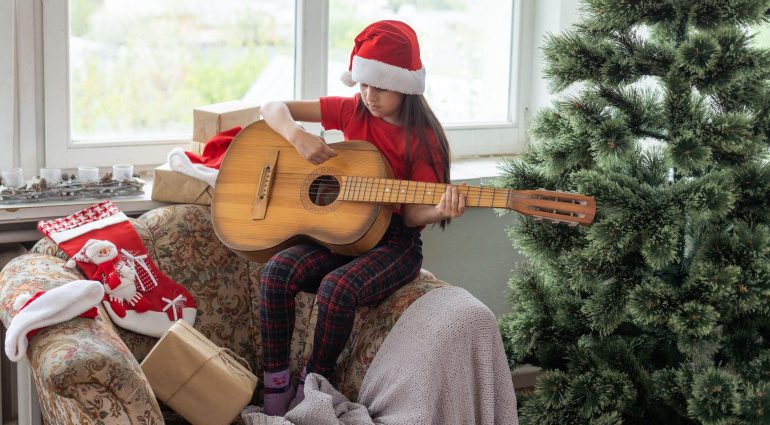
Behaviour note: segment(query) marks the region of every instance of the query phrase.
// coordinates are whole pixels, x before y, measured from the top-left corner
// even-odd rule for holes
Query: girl
[[[312,371],[330,379],[337,359],[350,335],[357,307],[381,302],[398,289],[418,276],[422,261],[420,232],[425,225],[440,222],[442,229],[451,217],[462,216],[466,200],[454,186],[449,186],[437,205],[405,205],[396,209],[387,232],[376,247],[361,256],[351,257],[335,254],[323,247],[310,244],[293,246],[271,257],[261,273],[260,312],[265,391],[264,402],[265,414],[284,415],[290,403],[294,405],[304,398],[304,376]],[[348,87],[360,83],[360,93],[350,98],[325,97],[312,101],[268,102],[261,111],[266,123],[290,142],[305,160],[319,165],[337,154],[321,137],[306,132],[295,121],[320,122],[324,128],[342,130],[346,140],[367,140],[376,146],[392,166],[397,179],[448,183],[450,154],[445,133],[422,95],[424,91],[425,71],[421,63],[416,33],[406,23],[395,21],[381,21],[370,25],[356,37],[348,72],[342,75]],[[290,382],[289,354],[295,314],[294,298],[299,291],[317,293],[318,315],[311,356],[302,374],[296,393]]]

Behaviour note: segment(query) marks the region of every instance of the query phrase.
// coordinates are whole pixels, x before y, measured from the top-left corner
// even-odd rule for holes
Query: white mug
[[[112,166],[113,174],[112,179],[117,181],[130,180],[133,178],[133,165],[129,164],[116,164]]]
[[[19,188],[25,185],[24,177],[22,168],[14,168],[7,171],[0,172],[0,174],[2,177],[2,184],[7,187],[14,188]]]
[[[48,184],[53,184],[60,183],[62,179],[62,170],[58,168],[40,168],[40,178],[45,179]]]
[[[100,170],[96,167],[90,166],[78,166],[78,181],[86,183],[95,183],[99,181],[98,171]]]

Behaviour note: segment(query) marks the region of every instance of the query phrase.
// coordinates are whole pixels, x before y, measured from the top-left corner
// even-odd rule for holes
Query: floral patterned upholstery
[[[46,423],[100,424],[104,423],[159,424],[174,421],[174,414],[161,409],[139,365],[157,340],[114,326],[100,306],[100,314],[95,320],[78,318],[43,330],[33,337],[27,353]],[[176,205],[154,209],[131,221],[147,248],[150,255],[164,273],[189,290],[199,304],[195,327],[218,345],[232,349],[247,360],[258,377],[262,375],[259,359],[261,351],[258,322],[259,272],[262,265],[237,256],[220,243],[212,228],[209,207],[196,205]],[[420,278],[402,288],[378,306],[361,308],[356,317],[353,332],[338,362],[336,379],[343,394],[355,400],[366,371],[382,342],[403,311],[422,294],[447,284],[424,272]],[[12,305],[17,295],[48,289],[83,277],[78,271],[65,268],[67,255],[45,237],[34,246],[31,253],[15,258],[0,273],[0,319],[7,327],[14,313]],[[292,343],[291,366],[295,376],[304,365],[310,353],[317,314],[314,295],[298,294],[294,337]],[[261,396],[259,387],[253,401],[258,403]]]

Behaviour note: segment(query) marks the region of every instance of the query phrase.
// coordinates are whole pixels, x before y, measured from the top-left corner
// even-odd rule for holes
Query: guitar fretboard
[[[340,199],[344,201],[370,202],[377,203],[424,204],[437,205],[448,185],[443,183],[430,183],[414,181],[348,176],[342,176],[340,188]],[[457,186],[460,193],[466,194],[466,207],[481,207],[504,208],[508,207],[512,191],[505,189],[489,188],[470,186]]]

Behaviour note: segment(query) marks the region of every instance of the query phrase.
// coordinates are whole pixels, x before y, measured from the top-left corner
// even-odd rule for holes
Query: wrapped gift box
[[[211,425],[230,424],[250,402],[258,379],[241,362],[246,363],[231,351],[217,346],[183,320],[179,320],[162,336],[140,365],[157,398],[194,425],[201,424]]]
[[[194,122],[193,141],[204,144],[217,134],[237,126],[244,127],[260,119],[260,106],[241,101],[231,101],[198,107],[193,110],[193,124]]]
[[[168,202],[210,205],[213,199],[213,188],[202,180],[191,177],[179,172],[171,170],[167,163],[155,169],[154,174],[151,196],[152,200]]]
[[[205,143],[195,142],[197,141],[191,141],[189,147],[188,151],[196,154],[201,155],[203,151],[203,147],[205,146]]]

